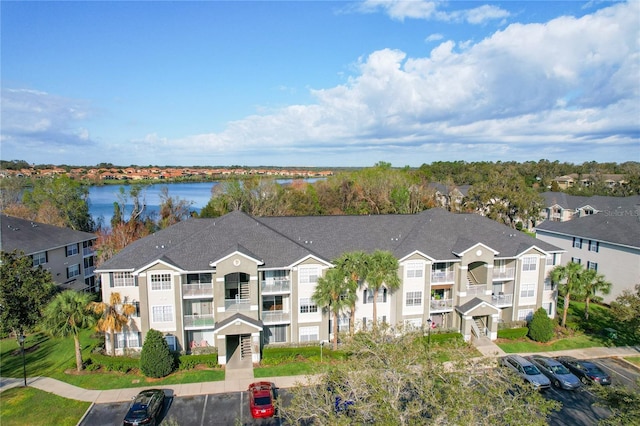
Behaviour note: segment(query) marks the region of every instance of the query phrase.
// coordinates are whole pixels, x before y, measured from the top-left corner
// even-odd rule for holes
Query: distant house
[[[603,297],[605,302],[609,302],[615,299],[625,289],[633,290],[636,284],[640,284],[640,208],[631,208],[610,210],[565,222],[546,221],[538,225],[536,229],[536,237],[542,241],[563,248],[566,252],[562,263],[565,264],[571,261],[582,264],[589,269],[593,269],[602,274],[613,284],[611,294]]]
[[[450,211],[457,212],[462,211],[462,206],[464,198],[467,197],[469,190],[472,186],[468,185],[459,185],[461,186],[443,184],[443,183],[434,182],[429,184],[429,187],[435,191],[435,200],[438,206]]]
[[[400,288],[393,291],[382,286],[376,300],[378,322],[421,328],[429,325],[460,331],[466,340],[474,338],[497,338],[498,324],[527,320],[539,307],[544,307],[550,316],[555,316],[557,291],[548,280],[548,273],[560,260],[562,249],[475,214],[453,214],[438,207],[413,215],[255,217],[236,211],[214,219],[189,219],[134,242],[96,270],[101,276],[103,300],[109,300],[111,293],[116,292],[139,308],[130,326],[116,335],[116,342],[106,342],[107,349],[114,345],[118,354],[128,349],[139,350],[149,329],[161,330],[172,349],[194,353],[204,346],[216,346],[220,364],[249,366],[258,361],[265,344],[296,344],[329,340],[332,332],[330,315],[314,303],[312,296],[319,279],[333,266],[332,261],[342,254],[358,250],[372,252],[378,249],[389,251],[398,259]],[[355,309],[356,329],[369,328],[372,323],[374,291],[364,281],[358,290]],[[339,317],[339,331],[348,331],[350,314],[346,309]]]
[[[67,228],[50,225],[13,217],[2,214],[0,219],[2,251],[9,252],[17,250],[32,258],[34,267],[40,266],[51,272],[53,279],[60,288],[94,292],[99,290],[94,274],[95,264],[94,244],[96,240],[96,235]]]
[[[593,185],[596,180],[601,180],[607,187],[611,188],[627,184],[623,174],[587,174],[581,175],[574,173],[569,175],[559,176],[554,179],[559,188],[564,190],[575,187],[588,187]]]
[[[599,196],[590,196],[592,197],[570,195],[560,192],[546,192],[541,194],[545,201],[545,208],[542,212],[542,219],[550,221],[561,222],[567,221],[577,217],[583,217],[604,212],[604,213],[622,209],[633,210],[636,205],[640,205],[640,195],[625,197]]]

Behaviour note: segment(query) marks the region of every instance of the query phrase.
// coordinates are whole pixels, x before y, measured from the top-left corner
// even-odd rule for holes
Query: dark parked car
[[[165,395],[163,390],[159,389],[149,389],[141,392],[134,398],[126,415],[123,422],[123,426],[153,425],[153,426],[157,425],[164,407],[164,401]]]
[[[582,384],[581,381],[562,364],[558,361],[552,358],[536,355],[525,357],[530,360],[544,375],[548,377],[554,386],[561,389],[572,390],[580,388]]]
[[[542,390],[550,388],[550,380],[544,375],[540,371],[532,362],[519,355],[507,355],[501,359],[501,364],[509,368],[517,374],[524,380],[532,384],[537,389]]]
[[[264,382],[257,382],[250,384],[248,389],[249,393],[249,399],[250,411],[253,418],[267,418],[275,415],[275,386],[273,383],[262,381]]]
[[[556,359],[565,366],[583,382],[581,383],[588,384],[597,383],[603,385],[611,385],[611,377],[600,368],[599,366],[592,362],[578,359],[572,357],[564,356],[562,357],[557,357]]]

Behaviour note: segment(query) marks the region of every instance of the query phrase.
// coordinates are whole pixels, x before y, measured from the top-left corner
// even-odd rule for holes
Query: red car
[[[275,384],[268,382],[256,382],[249,385],[248,389],[250,396],[249,400],[250,406],[250,411],[253,418],[266,418],[274,416],[275,412],[275,408],[274,404],[275,398],[275,392],[274,394]]]

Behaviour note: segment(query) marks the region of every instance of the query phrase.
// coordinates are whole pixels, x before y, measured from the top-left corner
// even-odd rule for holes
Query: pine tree
[[[170,351],[169,347],[161,332],[150,328],[147,334],[142,349],[140,361],[140,368],[143,374],[148,377],[159,378],[167,376],[173,371],[175,362],[174,358]]]

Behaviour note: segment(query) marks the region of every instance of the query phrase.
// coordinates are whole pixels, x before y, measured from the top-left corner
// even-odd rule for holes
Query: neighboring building
[[[563,260],[563,264],[573,261],[582,264],[587,268],[596,270],[612,283],[611,294],[602,297],[605,302],[611,302],[626,289],[633,290],[636,284],[640,284],[640,211],[637,207],[632,209],[623,209],[607,211],[597,214],[565,222],[558,222],[546,221],[536,227],[536,237],[540,240],[562,248],[567,252]]]
[[[237,211],[215,219],[189,219],[134,242],[100,267],[103,300],[109,300],[111,292],[119,292],[126,301],[140,307],[129,329],[117,335],[116,348],[120,354],[126,348],[139,349],[149,328],[162,331],[173,349],[188,352],[194,347],[217,346],[220,364],[247,365],[260,360],[261,347],[268,343],[297,343],[316,342],[330,339],[330,316],[311,300],[317,281],[332,265],[331,261],[344,253],[359,250],[370,252],[378,249],[391,251],[400,262],[401,287],[395,291],[380,290],[377,302],[378,320],[391,324],[402,323],[420,328],[430,319],[439,327],[460,330],[468,341],[474,333],[496,339],[499,322],[510,322],[527,319],[542,305],[553,317],[556,309],[556,292],[546,279],[549,270],[560,261],[561,249],[475,214],[454,214],[441,209],[431,209],[415,215],[253,217]],[[356,308],[357,328],[365,328],[371,325],[373,294],[364,283],[359,290]],[[349,311],[339,319],[339,330],[348,330]]]
[[[574,173],[573,174],[556,177],[554,180],[560,189],[566,189],[574,187],[588,187],[593,185],[597,181],[602,181],[606,187],[611,188],[619,186],[623,186],[628,183],[625,178],[625,175],[621,174],[595,174],[597,175],[589,174],[581,175]]]
[[[449,211],[458,212],[462,211],[464,197],[467,197],[471,185],[462,185],[458,186],[454,185],[448,185],[441,183],[430,183],[429,187],[434,189],[435,193],[435,200],[439,206]]]
[[[568,195],[562,192],[546,192],[541,194],[545,201],[545,208],[541,218],[551,221],[564,222],[572,219],[576,217],[582,217],[603,212],[605,213],[623,209],[634,210],[635,206],[640,204],[640,195],[625,197],[599,196],[590,196],[592,197]]]
[[[34,267],[39,265],[50,272],[55,282],[63,289],[71,289],[79,291],[99,291],[94,274],[95,263],[94,244],[97,238],[94,234],[17,218],[1,214],[0,218],[1,250],[7,252],[17,250],[32,258]]]

